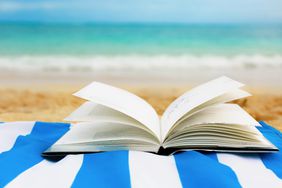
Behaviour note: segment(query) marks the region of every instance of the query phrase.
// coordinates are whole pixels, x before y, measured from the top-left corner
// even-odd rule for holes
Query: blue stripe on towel
[[[180,179],[183,187],[197,188],[198,187],[241,187],[237,178],[234,172],[228,167],[224,165],[219,163],[213,158],[204,155],[199,152],[195,151],[186,151],[188,152],[179,153],[174,155]]]
[[[128,151],[114,151],[110,152],[106,152],[89,154],[84,155],[83,163],[71,187],[89,187],[90,184],[92,188],[93,187],[97,187],[101,188],[106,187],[121,187],[123,188],[130,187],[129,161],[128,160]]]
[[[30,134],[26,136],[19,136],[16,141],[16,142],[11,150],[4,152],[0,155],[0,187],[4,186],[16,177],[21,173],[43,160],[41,153],[49,147],[55,142],[64,134],[69,130],[69,124],[61,123],[52,123],[36,122]]]
[[[199,152],[210,158],[218,162],[218,160],[216,152],[208,151],[209,152],[201,151]]]
[[[260,124],[263,126],[261,127],[257,127],[264,136],[277,147],[278,147],[280,151],[275,153],[272,153],[260,154],[260,156],[263,162],[266,167],[274,172],[278,178],[282,179],[282,136],[281,132],[273,128],[265,123],[261,121]]]

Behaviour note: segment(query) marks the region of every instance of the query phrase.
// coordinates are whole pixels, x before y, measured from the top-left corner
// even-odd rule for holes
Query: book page
[[[255,126],[259,125],[259,123],[245,111],[239,106],[235,104],[220,104],[218,105],[210,106],[203,109],[197,112],[192,115],[187,119],[182,122],[176,127],[170,133],[163,144],[164,147],[188,147],[186,148],[195,147],[205,149],[207,149],[213,146],[218,147],[230,147],[237,148],[241,149],[245,147],[254,147],[258,149],[262,147],[266,149],[275,149],[275,147],[266,139],[262,135]]]
[[[160,144],[158,138],[151,134],[137,127],[122,123],[110,122],[84,122],[82,123],[72,124],[70,130],[53,145],[46,151],[43,153],[65,152],[67,153],[84,152],[109,151],[114,150],[140,150],[157,152]]]
[[[250,96],[250,93],[247,92],[239,89],[235,89],[235,90],[230,91],[203,103],[200,105],[194,108],[181,117],[170,129],[168,133],[174,129],[183,121],[189,118],[195,113],[208,107],[216,105],[235,100]]]
[[[65,121],[82,122],[111,122],[127,124],[141,128],[153,134],[154,134],[151,130],[133,118],[113,109],[107,107],[90,101],[88,101],[84,103],[74,111],[67,117],[64,119]]]
[[[223,94],[236,89],[245,85],[241,83],[224,76],[213,80],[203,84],[185,93],[170,104],[168,108],[165,111],[161,119],[161,127],[162,141],[172,126],[183,116],[188,112],[199,106],[204,103]]]
[[[211,123],[209,124],[204,124],[194,125],[186,127],[179,132],[174,137],[167,140],[165,142],[163,145],[164,148],[170,148],[168,147],[178,148],[211,150],[229,150],[239,151],[243,150],[248,151],[260,151],[265,150],[274,151],[278,149],[266,139],[255,127],[251,126],[247,126],[235,124],[221,124]]]
[[[112,86],[97,82],[93,82],[79,91],[73,94],[76,96],[90,101],[110,108],[123,113],[131,117],[150,129],[154,133],[156,137],[160,138],[160,129],[159,125],[160,123],[159,118],[156,112],[151,105],[144,100],[137,96],[129,92]]]
[[[129,143],[130,145],[130,141],[139,141],[143,143],[159,144],[158,139],[154,136],[146,131],[143,130],[137,127],[134,127],[130,125],[122,123],[104,122],[83,122],[81,123],[72,124],[71,129],[60,139],[56,143],[56,145],[61,144],[70,144],[74,143],[93,142],[91,143],[100,142],[104,142],[111,141],[111,144],[116,145],[114,144],[119,144],[122,140],[130,140],[124,143],[124,144]]]
[[[249,129],[255,131],[256,131],[255,125],[256,126],[260,124],[251,116],[239,106],[236,104],[217,104],[219,105],[210,106],[203,109],[190,116],[190,117],[183,121],[176,127],[172,130],[171,134],[169,134],[168,138],[174,137],[174,133],[177,133],[182,134],[182,129],[187,128],[187,129],[192,126],[196,128],[197,128],[198,125],[201,129],[201,125],[218,124],[229,125],[229,127],[236,124],[237,125],[244,125],[245,129]]]

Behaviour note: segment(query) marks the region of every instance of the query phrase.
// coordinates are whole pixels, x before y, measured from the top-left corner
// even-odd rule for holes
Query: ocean
[[[266,67],[282,68],[282,25],[276,24],[259,25],[235,24],[223,24],[219,25],[207,24],[192,24],[188,25],[174,24],[69,24],[19,23],[0,23],[0,70],[43,71],[85,71],[94,70],[145,69],[145,70],[154,68],[161,69],[200,67],[202,66],[214,68],[222,67],[229,68],[237,67],[244,68]]]

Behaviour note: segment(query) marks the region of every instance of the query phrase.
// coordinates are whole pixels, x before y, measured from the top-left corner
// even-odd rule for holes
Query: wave
[[[101,71],[130,71],[167,70],[182,70],[194,68],[208,68],[212,69],[229,68],[233,69],[234,68],[250,69],[259,68],[282,68],[282,55],[273,55],[269,56],[263,55],[237,55],[232,57],[207,55],[203,56],[187,55],[172,56],[168,55],[143,56],[137,55],[113,56],[90,56],[86,57],[78,56],[4,56],[0,57],[0,71],[34,71],[41,72],[39,71],[50,72],[78,72]]]

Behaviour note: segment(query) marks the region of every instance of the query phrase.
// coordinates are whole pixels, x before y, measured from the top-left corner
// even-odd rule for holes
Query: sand
[[[38,84],[40,85],[18,86],[9,85],[0,87],[0,121],[28,121],[32,120],[54,122],[62,122],[64,117],[65,117],[81,104],[85,101],[72,96],[71,94],[83,86],[83,84],[70,85],[46,84]],[[240,100],[234,102],[240,105],[256,119],[265,121],[276,128],[282,131],[282,96],[281,92],[273,92],[274,90],[259,88],[249,88],[253,95],[253,96]],[[119,86],[132,92],[143,98],[151,104],[161,116],[167,106],[182,93],[191,88],[191,86],[184,85],[180,86],[164,85],[160,86],[152,85],[130,85],[120,84]]]

